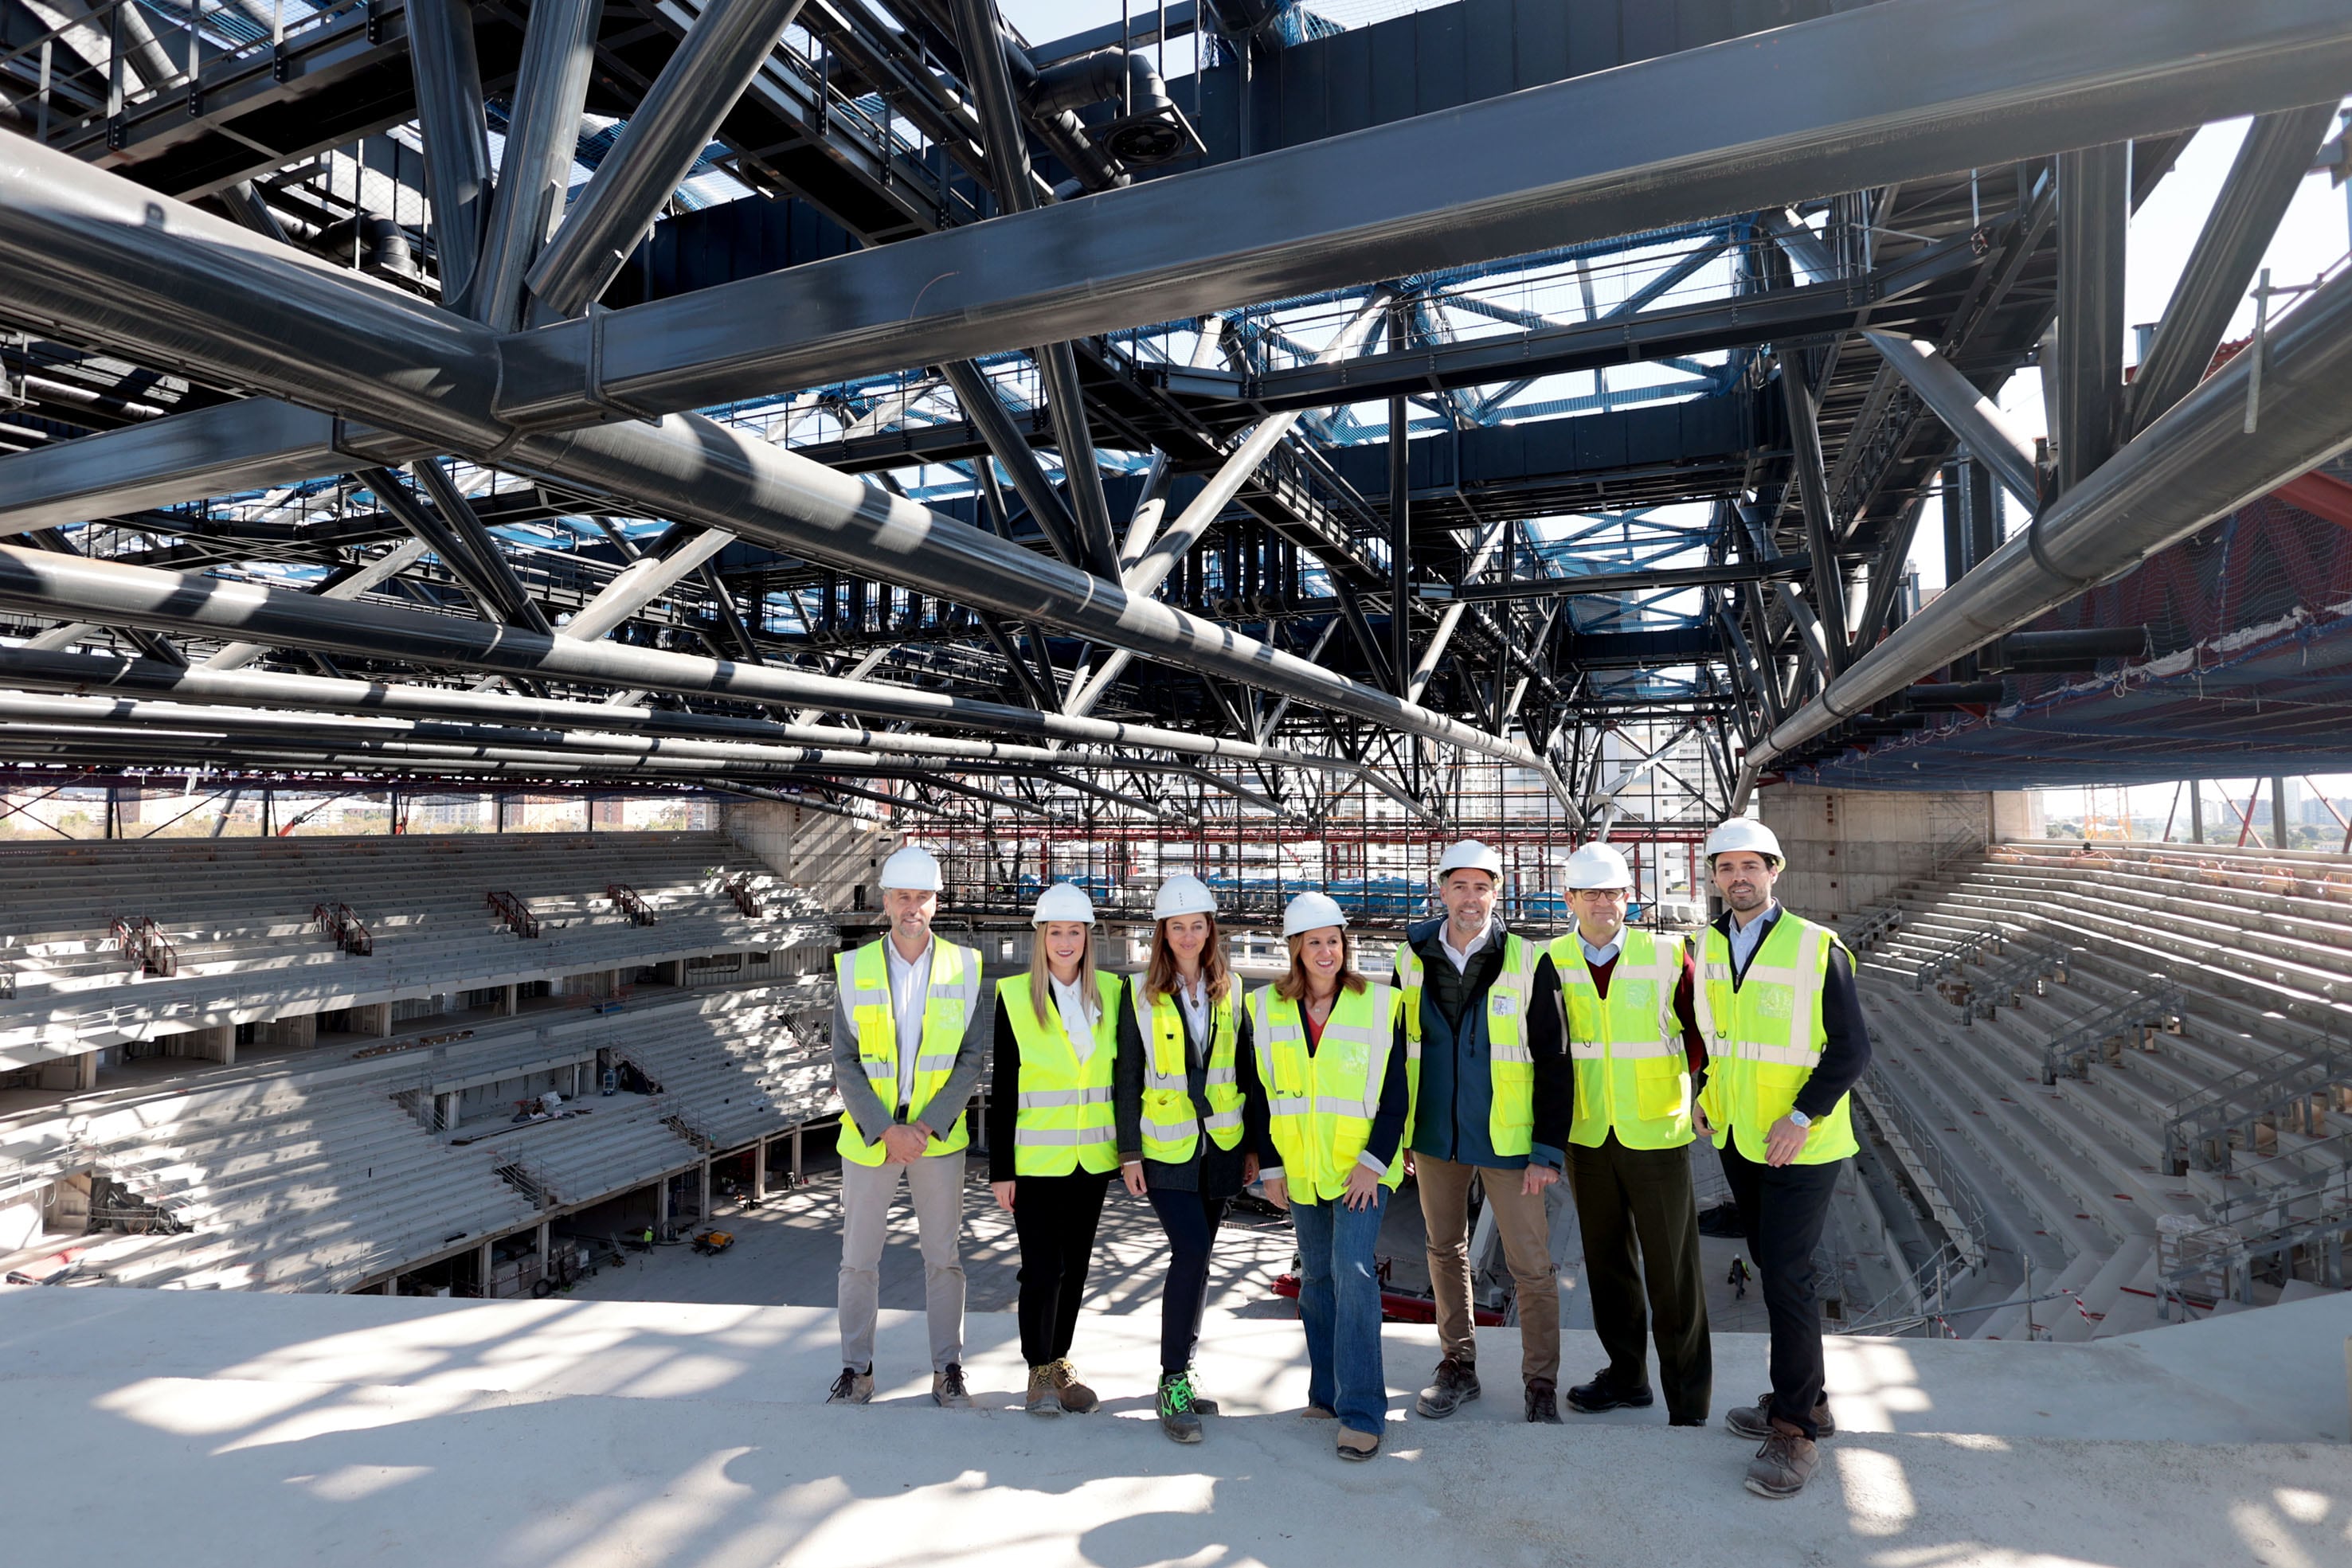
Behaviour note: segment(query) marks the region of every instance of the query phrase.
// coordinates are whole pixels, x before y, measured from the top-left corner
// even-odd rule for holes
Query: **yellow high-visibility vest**
[[[1048,1005],[1048,1018],[1040,1019],[1031,1003],[1030,987],[1025,976],[999,983],[998,990],[1020,1051],[1014,1141],[1016,1176],[1067,1176],[1080,1170],[1107,1175],[1118,1166],[1113,1098],[1117,1051],[1116,1021],[1123,984],[1118,975],[1097,973],[1100,1011],[1094,1023],[1095,1050],[1082,1064],[1057,1008]]]
[[[1763,1163],[1769,1127],[1790,1112],[1826,1046],[1822,992],[1832,952],[1843,947],[1835,932],[1783,911],[1762,940],[1735,991],[1728,936],[1711,925],[1701,937],[1694,1007],[1709,1054],[1708,1082],[1698,1101],[1715,1129],[1714,1143],[1718,1149],[1731,1137],[1745,1158]],[[1851,1156],[1859,1149],[1852,1128],[1848,1096],[1842,1096],[1829,1113],[1814,1119],[1794,1164],[1823,1164]]]
[[[1131,987],[1138,1030],[1145,1049],[1140,1127],[1143,1155],[1151,1160],[1180,1165],[1192,1159],[1198,1146],[1199,1121],[1189,1088],[1187,1044],[1180,1002],[1171,995],[1150,1002],[1140,983]],[[1243,1133],[1243,1097],[1236,1072],[1238,985],[1229,982],[1225,996],[1211,1005],[1211,1040],[1206,1058],[1207,1133],[1216,1148],[1230,1151],[1238,1145]]]
[[[1532,1151],[1534,1062],[1524,1023],[1532,993],[1533,977],[1543,949],[1514,934],[1507,934],[1503,964],[1484,998],[1489,1049],[1490,1099],[1489,1140],[1496,1155],[1525,1156]],[[1408,1040],[1407,1067],[1416,1103],[1423,1041],[1423,962],[1410,942],[1398,945],[1393,969],[1405,1017]],[[1413,1131],[1409,1123],[1405,1143],[1410,1144]]]
[[[1562,985],[1577,1100],[1569,1141],[1579,1146],[1599,1147],[1612,1131],[1628,1149],[1659,1149],[1686,1145],[1692,1139],[1689,1069],[1672,1003],[1683,963],[1680,938],[1630,927],[1621,931],[1621,947],[1604,998],[1596,985],[1579,935],[1574,930],[1552,942],[1549,950]]]
[[[979,953],[935,937],[908,1113],[919,1112],[950,1076],[971,1011],[978,1006],[982,968]],[[898,1109],[899,1071],[898,1038],[884,937],[835,957],[836,981],[850,1005],[861,1067],[875,1093],[887,1109]],[[843,1160],[868,1166],[882,1165],[886,1153],[880,1142],[867,1144],[847,1114],[842,1116],[836,1145]],[[926,1155],[951,1153],[967,1148],[970,1136],[961,1109],[949,1128],[936,1130],[925,1151]]]
[[[1369,983],[1361,992],[1339,991],[1314,1052],[1309,1052],[1299,1003],[1280,998],[1269,984],[1249,997],[1255,1067],[1268,1097],[1270,1134],[1290,1190],[1304,1201],[1330,1201],[1343,1195],[1349,1173],[1362,1160],[1381,1097],[1394,1032],[1399,993],[1391,986]],[[1392,1190],[1402,1180],[1403,1161],[1391,1157],[1381,1178]]]

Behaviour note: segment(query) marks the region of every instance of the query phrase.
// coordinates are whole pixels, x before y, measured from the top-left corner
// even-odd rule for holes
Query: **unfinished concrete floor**
[[[2352,1297],[2337,1296],[2093,1344],[1834,1340],[1829,1374],[1843,1430],[1805,1496],[1775,1504],[1739,1490],[1748,1447],[1720,1431],[1669,1430],[1653,1411],[1530,1428],[1492,1396],[1444,1426],[1406,1418],[1403,1401],[1434,1351],[1427,1329],[1386,1331],[1393,1406],[1383,1452],[1369,1465],[1337,1461],[1328,1426],[1299,1420],[1304,1364],[1295,1322],[1220,1314],[1210,1322],[1202,1370],[1227,1408],[1196,1448],[1167,1443],[1148,1412],[1155,1318],[1107,1312],[1081,1326],[1079,1359],[1108,1396],[1104,1414],[1043,1421],[1013,1409],[1021,1371],[1009,1315],[973,1314],[969,1354],[979,1408],[944,1413],[928,1403],[919,1317],[885,1312],[882,1397],[864,1409],[819,1404],[836,1355],[826,1309],[572,1301],[519,1302],[30,1288],[0,1291],[0,1463],[12,1500],[0,1561],[89,1568],[385,1563],[527,1568],[1094,1564],[1094,1568],[1701,1563],[1917,1565],[2246,1563],[2324,1568],[2352,1559],[2352,1450],[2346,1447],[2345,1349]],[[1718,1407],[1762,1385],[1763,1341],[1718,1335]],[[1511,1332],[1487,1330],[1486,1364],[1508,1364]],[[1568,1333],[1570,1365],[1594,1354],[1589,1335]]]

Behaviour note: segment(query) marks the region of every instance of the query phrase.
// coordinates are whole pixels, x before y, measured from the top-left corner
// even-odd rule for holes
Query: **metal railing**
[[[1849,948],[1856,952],[1870,951],[1878,941],[1900,929],[1905,913],[1900,905],[1884,904],[1861,912],[1855,921],[1842,930],[1841,934]]]
[[[1855,1086],[1854,1096],[1935,1225],[1969,1269],[1983,1267],[1990,1228],[1989,1218],[1970,1186],[1958,1177],[1946,1161],[1941,1146],[1910,1118],[1909,1113],[1894,1093],[1881,1093],[1867,1073]]]
[[[2122,1036],[2130,1035],[2134,1044],[2148,1050],[2147,1038],[2152,1030],[2179,1033],[2186,1007],[2185,995],[2176,988],[2161,987],[2140,992],[2074,1020],[2043,1045],[2042,1077],[2044,1086],[2054,1086],[2061,1073],[2086,1081],[2094,1059],[2115,1060],[2120,1056]]]
[[[178,955],[167,936],[152,918],[142,915],[120,917],[112,923],[111,935],[126,961],[137,965],[145,975],[169,977],[178,973]]]
[[[2069,984],[2074,950],[2034,941],[2019,940],[2016,950],[1997,962],[1987,964],[1980,974],[1961,977],[1955,994],[1946,991],[1943,998],[1958,1011],[1962,1024],[1970,1027],[1978,1018],[1992,1018],[2000,1007],[2015,1005],[2022,995],[2047,997],[2050,984]]]
[[[348,955],[358,956],[373,956],[373,935],[348,904],[339,903],[322,903],[314,906],[312,914],[314,927]]]
[[[2283,1064],[2245,1070],[2199,1094],[2175,1103],[2162,1127],[2167,1168],[2177,1176],[2186,1175],[2191,1167],[2227,1174],[2233,1169],[2236,1148],[2259,1146],[2263,1132],[2320,1134],[2329,1112],[2347,1108],[2344,1103],[2352,1099],[2352,1059],[2339,1053],[2332,1043],[2316,1057],[2293,1057]]]
[[[2299,1182],[2217,1205],[2203,1223],[2158,1224],[2158,1280],[2164,1315],[2170,1318],[2174,1308],[2209,1307],[2225,1299],[2252,1305],[2255,1277],[2264,1265],[2280,1284],[2294,1277],[2298,1265],[2308,1265],[2318,1284],[2340,1287],[2346,1283],[2345,1236],[2352,1230],[2352,1165],[2336,1164]]]
[[[1999,955],[2010,938],[2001,926],[1989,926],[1970,933],[1921,961],[1915,970],[1914,992],[1922,991],[1947,973],[1955,971],[1968,964],[1983,962],[1986,956]]]
[[[614,883],[606,885],[606,894],[613,903],[635,926],[649,926],[656,923],[656,914],[642,896],[627,884]]]
[[[518,937],[535,938],[541,935],[541,922],[525,903],[512,892],[504,890],[489,890],[486,896],[487,905]]]

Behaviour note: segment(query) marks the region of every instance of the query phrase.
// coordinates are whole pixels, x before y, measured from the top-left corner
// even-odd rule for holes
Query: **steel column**
[[[1813,569],[1810,580],[1819,619],[1826,632],[1827,671],[1832,675],[1843,671],[1850,659],[1849,631],[1843,572],[1835,553],[1838,532],[1831,515],[1818,423],[1818,405],[1801,350],[1780,353],[1780,383],[1791,435],[1793,470],[1801,499]]]
[[[525,277],[562,210],[595,52],[603,0],[535,0],[528,14],[523,57],[513,94],[514,109],[492,200],[478,285],[469,298],[469,314],[498,330],[509,331],[522,324]]]
[[[492,175],[487,140],[487,123],[470,0],[408,0],[406,14],[419,123],[425,160],[425,183],[443,303],[465,310],[481,254],[492,200]]]
[[[2113,454],[2122,432],[2126,246],[2129,211],[2129,144],[2114,142],[2061,153],[2058,162],[2058,363],[2043,367],[2045,375],[2055,375],[2053,431],[2061,495],[2085,478]]]

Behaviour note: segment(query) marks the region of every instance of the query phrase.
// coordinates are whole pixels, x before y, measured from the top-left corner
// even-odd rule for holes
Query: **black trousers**
[[[1814,1256],[1826,1222],[1831,1197],[1846,1161],[1772,1167],[1745,1159],[1733,1141],[1726,1143],[1719,1157],[1745,1228],[1751,1258],[1759,1273],[1769,1326],[1770,1414],[1799,1427],[1810,1438],[1818,1437],[1812,1412],[1823,1396],[1824,1375]]]
[[[1196,1354],[1208,1289],[1210,1258],[1215,1236],[1229,1209],[1230,1198],[1206,1197],[1199,1192],[1152,1187],[1147,1193],[1170,1243],[1171,1256],[1163,1287],[1161,1358],[1163,1374],[1174,1375],[1190,1369]]]
[[[1688,1147],[1641,1150],[1625,1147],[1612,1132],[1598,1147],[1569,1146],[1568,1169],[1580,1228],[1596,1332],[1608,1355],[1611,1379],[1625,1386],[1646,1385],[1647,1339],[1654,1330],[1662,1389],[1670,1421],[1704,1424],[1711,1406],[1712,1363]]]
[[[1108,1177],[1081,1171],[1066,1176],[1016,1176],[1013,1214],[1021,1254],[1018,1285],[1017,1313],[1024,1361],[1034,1368],[1068,1355],[1083,1297],[1106,1192]]]

